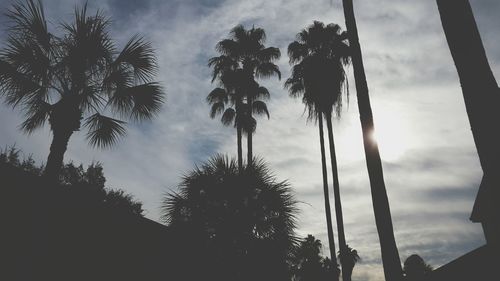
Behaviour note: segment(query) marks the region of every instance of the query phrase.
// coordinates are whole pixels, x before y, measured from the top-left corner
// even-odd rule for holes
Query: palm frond
[[[232,124],[233,124],[234,121],[236,116],[236,111],[232,108],[227,108],[224,112],[221,118],[221,123],[222,121],[223,125],[228,126]]]
[[[51,111],[53,107],[48,103],[41,100],[33,101],[28,105],[26,105],[26,112],[27,118],[20,126],[21,130],[28,134],[32,133],[37,129],[42,127],[48,119]]]
[[[271,62],[277,60],[281,57],[281,53],[279,49],[279,48],[272,47],[268,47],[258,51],[257,55],[256,55],[258,60],[261,62]]]
[[[130,116],[134,120],[138,121],[146,119],[150,119],[158,114],[164,101],[165,97],[162,87],[156,82],[148,83],[131,87],[126,89],[126,92],[131,96],[133,101],[133,105]]]
[[[50,40],[51,42],[51,36],[48,30],[43,7],[41,0],[36,1],[29,0],[24,3],[19,2],[12,5],[12,7],[6,14],[7,17],[13,24],[7,29],[15,34],[17,34],[26,40],[29,40],[36,44],[48,53],[51,47]]]
[[[102,115],[97,112],[86,119],[84,126],[88,128],[88,132],[86,136],[88,140],[90,145],[101,148],[109,147],[113,145],[117,142],[120,137],[124,136],[126,132],[124,126],[125,122]]]
[[[216,47],[216,51],[223,55],[235,58],[239,57],[241,55],[240,44],[237,42],[231,39],[225,39],[217,43]]]
[[[64,30],[67,34],[61,42],[61,46],[64,54],[64,63],[68,68],[73,84],[82,85],[87,81],[89,73],[101,73],[112,63],[112,59],[115,49],[113,42],[110,37],[108,31],[110,20],[99,11],[94,16],[87,16],[87,3],[81,8],[75,8],[74,17],[74,22],[61,24]]]
[[[209,67],[213,67],[212,78],[212,82],[214,82],[217,77],[219,77],[225,73],[225,72],[236,69],[238,66],[238,62],[234,60],[234,59],[230,57],[225,55],[221,55],[221,56],[210,58],[209,61],[208,65]]]
[[[270,98],[270,94],[267,88],[262,86],[259,86],[256,91],[255,98],[265,100],[269,100]]]
[[[270,115],[266,105],[265,102],[257,100],[252,103],[252,109],[253,113],[259,115],[266,114],[269,120],[270,116]]]
[[[206,100],[209,104],[213,104],[219,102],[221,102],[225,104],[228,103],[229,99],[228,94],[226,90],[222,88],[216,88],[210,92],[207,97]]]
[[[216,102],[212,104],[210,114],[210,118],[212,118],[212,120],[216,116],[220,114],[224,111],[225,107],[224,103],[222,102]]]
[[[277,75],[280,80],[281,78],[281,71],[280,73],[279,68],[276,64],[268,62],[267,63],[263,63],[258,65],[256,68],[255,72],[255,76],[258,78],[266,78],[274,76],[272,75]]]
[[[150,42],[148,42],[142,37],[135,35],[128,42],[123,49],[114,62],[114,65],[126,64],[131,66],[134,71],[135,77],[141,81],[148,82],[157,72],[157,67],[155,54]]]

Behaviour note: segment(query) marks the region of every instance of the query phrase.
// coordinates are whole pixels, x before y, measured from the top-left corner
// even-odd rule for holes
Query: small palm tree
[[[227,90],[231,89],[235,96],[235,117],[240,116],[247,120],[245,129],[241,128],[244,124],[237,125],[238,137],[238,162],[241,168],[242,163],[241,136],[241,131],[245,130],[248,137],[248,153],[247,160],[250,165],[253,158],[252,135],[255,130],[256,124],[252,116],[254,112],[263,112],[263,108],[262,103],[253,103],[259,97],[259,86],[255,86],[255,78],[265,78],[277,75],[281,79],[281,75],[278,66],[273,62],[280,58],[281,54],[278,48],[270,47],[265,47],[266,34],[263,29],[253,27],[247,31],[241,24],[231,29],[230,38],[218,42],[216,49],[222,55],[209,59],[209,66],[213,67],[213,81],[218,78],[221,85],[223,85]],[[249,116],[246,118],[242,117],[245,113]],[[254,105],[259,107],[254,111]],[[242,105],[246,102],[246,106]],[[267,113],[267,106],[265,110]]]
[[[345,251],[345,237],[343,227],[343,221],[336,159],[333,135],[332,116],[334,110],[340,117],[343,89],[347,90],[346,83],[347,82],[344,67],[349,61],[349,50],[346,41],[346,36],[338,25],[334,24],[325,25],[320,22],[316,21],[297,35],[297,41],[292,42],[288,48],[290,62],[293,66],[292,74],[285,84],[292,97],[301,97],[308,110],[309,119],[319,120],[320,134],[320,141],[324,174],[325,204],[329,206],[328,197],[328,192],[323,134],[323,118],[327,120],[332,171],[334,182],[335,205],[339,237],[340,251]],[[335,248],[331,254],[333,262],[335,260]],[[327,211],[327,218],[329,211],[328,206]]]
[[[63,157],[72,134],[81,129],[81,120],[88,131],[87,135],[90,145],[98,147],[107,147],[116,143],[119,137],[125,135],[125,122],[107,115],[111,114],[134,121],[141,121],[150,119],[158,113],[164,98],[164,94],[160,85],[152,80],[157,68],[153,49],[150,43],[138,36],[133,36],[121,51],[117,51],[114,43],[109,35],[109,20],[101,12],[88,16],[86,5],[75,11],[73,23],[61,23],[60,28],[64,33],[60,36],[49,32],[42,5],[40,1],[29,0],[25,3],[16,3],[7,15],[11,22],[8,32],[7,46],[0,52],[0,88],[6,104],[19,108],[24,112],[26,119],[20,128],[28,134],[41,127],[48,121],[53,134],[53,138],[44,174],[50,179],[56,179],[63,163]]]
[[[343,251],[339,251],[339,255],[338,257],[342,262],[342,272],[343,276],[346,275],[346,277],[350,280],[352,279],[351,278],[354,266],[361,260],[356,250],[346,245],[345,250]]]
[[[274,280],[264,276],[268,273],[282,275],[287,273],[285,260],[294,245],[297,206],[287,182],[279,182],[271,175],[268,166],[261,160],[254,161],[254,165],[239,169],[235,160],[219,155],[194,170],[184,177],[177,192],[168,194],[163,204],[164,218],[173,231],[180,231],[182,237],[190,237],[194,240],[186,243],[200,242],[201,248],[196,250],[209,252],[209,259],[202,262],[211,264],[212,269],[216,268],[219,274],[228,274],[226,279],[249,280]]]

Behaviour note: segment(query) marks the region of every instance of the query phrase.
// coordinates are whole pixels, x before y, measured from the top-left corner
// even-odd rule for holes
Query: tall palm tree
[[[229,72],[241,71],[241,75],[238,79],[235,89],[237,98],[236,103],[236,109],[241,108],[240,116],[242,116],[244,111],[249,116],[247,120],[252,120],[254,100],[258,94],[254,81],[255,78],[267,78],[276,75],[281,79],[281,75],[278,66],[273,62],[280,58],[281,54],[278,48],[272,47],[265,47],[266,35],[264,29],[253,27],[247,31],[242,25],[238,25],[231,30],[229,38],[218,42],[216,49],[222,55],[210,59],[209,66],[214,66],[213,75],[213,81],[217,78],[223,80],[225,73]],[[253,156],[252,135],[255,130],[251,126],[246,129],[248,145],[247,158],[248,163],[251,164]],[[239,137],[238,152],[239,157],[238,161],[242,163],[241,156],[241,137]],[[245,98],[247,106],[244,110],[240,105],[244,103]],[[256,112],[262,111],[258,108]],[[239,128],[240,134],[242,129]],[[238,111],[235,115],[238,116]]]
[[[6,48],[0,52],[0,86],[2,95],[8,105],[21,108],[27,118],[21,125],[22,130],[29,133],[43,126],[48,121],[53,134],[53,138],[44,175],[53,180],[57,178],[69,140],[73,133],[81,129],[81,119],[88,132],[86,136],[92,146],[107,147],[116,143],[119,137],[125,134],[125,122],[106,115],[111,113],[135,121],[149,120],[157,114],[163,101],[164,94],[159,84],[151,81],[156,71],[155,55],[150,43],[137,36],[132,37],[119,53],[108,32],[109,20],[99,12],[91,16],[87,15],[86,5],[75,10],[74,21],[69,23],[63,23],[58,27],[64,32],[59,36],[49,32],[41,1],[28,0],[27,3],[15,3],[7,15],[10,20],[9,35]]]
[[[374,125],[367,84],[359,41],[352,0],[343,0],[344,13],[349,42],[354,73],[359,111],[364,145],[365,155],[370,182],[375,219],[380,243],[385,277],[387,281],[401,280],[402,276],[401,262],[395,240],[390,209],[384,180],[381,160],[377,143],[373,141]]]
[[[471,218],[475,222],[482,222],[485,235],[488,245],[500,250],[500,208],[498,203],[500,199],[500,175],[499,171],[500,163],[500,136],[497,129],[500,116],[498,109],[500,102],[500,91],[488,61],[472,9],[468,0],[447,1],[443,0],[436,0],[439,11],[444,32],[457,70],[474,141],[484,175]]]
[[[323,118],[326,119],[328,128],[332,170],[334,181],[335,205],[339,238],[340,250],[344,251],[345,243],[338,177],[333,134],[332,117],[334,109],[339,117],[342,106],[342,95],[346,79],[344,67],[349,61],[348,47],[345,41],[346,37],[338,25],[334,24],[325,25],[321,22],[315,21],[312,25],[300,32],[297,36],[297,41],[292,42],[288,48],[290,63],[294,64],[291,77],[286,81],[285,85],[293,97],[301,97],[308,110],[308,118],[319,121],[320,144],[322,154],[323,178],[325,193],[325,202],[327,221],[327,227],[331,228],[331,218],[329,206],[326,165],[324,151],[323,128]],[[330,236],[331,259],[336,263],[336,258],[332,232]],[[350,277],[343,275],[345,279]]]

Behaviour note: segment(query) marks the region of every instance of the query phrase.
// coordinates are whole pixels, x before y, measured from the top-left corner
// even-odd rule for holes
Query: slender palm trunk
[[[323,117],[321,113],[319,113],[318,122],[320,140],[321,156],[322,165],[323,185],[324,192],[325,210],[327,225],[328,239],[330,251],[331,259],[335,267],[337,265],[335,245],[332,223],[331,210],[330,206],[328,186],[327,175],[327,170],[325,153],[325,149],[323,127],[323,120],[322,122]],[[338,280],[338,275],[335,275],[335,280]]]
[[[56,182],[58,178],[63,162],[64,153],[66,152],[68,143],[71,136],[73,132],[70,130],[53,130],[53,139],[50,148],[50,152],[48,156],[47,163],[45,169],[44,174],[47,179],[52,182]]]
[[[252,145],[253,137],[252,135],[253,133],[251,129],[252,129],[251,127],[247,134],[247,161],[249,166],[253,165],[252,164],[253,158],[253,143]],[[252,103],[253,101],[251,97],[247,97],[248,109],[249,120],[253,119],[252,118]]]
[[[383,171],[377,143],[372,140],[371,136],[374,131],[374,125],[367,84],[362,58],[352,0],[343,0],[343,5],[347,31],[351,50],[355,81],[362,131],[365,154],[370,182],[375,219],[379,238],[381,246],[381,251],[385,277],[387,281],[397,281],[402,280],[402,272],[401,263],[394,235],[391,214],[383,175]]]
[[[241,100],[237,100],[235,109],[236,111],[236,116],[237,136],[237,143],[238,163],[238,168],[241,172],[243,166],[242,145],[242,136],[241,117],[241,108],[240,106]]]
[[[481,214],[474,212],[471,217],[475,221],[482,221],[486,238],[488,244],[500,251],[500,208],[498,203],[500,199],[500,135],[497,130],[500,120],[500,114],[498,110],[500,103],[500,91],[487,59],[486,55],[470,4],[468,0],[437,0],[437,4],[440,14],[442,24],[446,37],[459,77],[473,137],[484,174],[483,183],[476,202],[483,210]]]
[[[326,115],[326,120],[328,132],[330,152],[334,194],[335,211],[337,224],[339,245],[340,255],[340,263],[342,267],[342,277],[343,281],[350,281],[352,276],[348,273],[353,271],[351,270],[345,270],[346,263],[342,261],[345,256],[347,249],[344,228],[342,209],[341,201],[340,196],[340,190],[338,176],[338,172],[336,156],[333,133],[332,119],[331,115]]]

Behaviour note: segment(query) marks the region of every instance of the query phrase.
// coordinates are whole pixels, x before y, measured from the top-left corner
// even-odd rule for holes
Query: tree
[[[465,0],[450,1],[438,0],[437,3],[444,32],[457,70],[474,141],[484,175],[471,218],[475,222],[482,222],[487,242],[490,247],[500,250],[500,216],[500,208],[498,203],[500,199],[500,175],[499,171],[500,163],[500,134],[498,134],[498,123],[500,116],[497,109],[500,102],[500,90],[489,64],[477,25],[469,1]]]
[[[248,114],[248,104],[238,102],[238,98],[236,91],[233,90],[226,78],[226,87],[218,87],[211,91],[207,97],[206,101],[211,107],[210,112],[210,116],[212,119],[221,113],[221,122],[226,126],[233,125],[236,129],[240,128],[238,135],[238,153],[239,157],[238,160],[239,166],[242,165],[241,154],[241,131],[248,135],[254,133],[256,129],[256,121],[254,117]],[[261,86],[255,81],[253,81],[254,95],[252,102],[252,113],[258,115],[266,115],[269,120],[270,115],[265,102],[271,97],[266,87]],[[250,139],[249,144],[249,157],[252,152]],[[237,103],[239,110],[240,114],[237,114],[236,107]]]
[[[346,250],[338,176],[334,142],[332,120],[334,110],[339,117],[342,106],[342,93],[345,88],[346,78],[344,67],[349,61],[348,45],[346,43],[346,36],[336,24],[325,25],[321,22],[315,21],[312,25],[305,29],[297,35],[297,41],[292,42],[288,48],[290,63],[294,64],[292,74],[285,84],[293,97],[301,97],[309,111],[309,118],[315,118],[319,120],[320,132],[320,143],[323,143],[322,121],[324,117],[327,122],[334,189],[336,214],[339,236],[340,252]],[[327,189],[326,162],[324,168],[325,172],[323,178]],[[344,280],[349,280],[350,276],[343,274]],[[335,251],[333,247],[332,258],[335,262]],[[322,158],[324,158],[324,147],[322,147]]]
[[[342,272],[343,276],[348,276],[349,280],[351,279],[353,269],[357,262],[361,260],[356,250],[352,248],[347,245],[345,245],[345,250],[343,251],[339,251],[339,258],[342,262]]]
[[[293,276],[292,280],[297,281],[327,281],[338,276],[339,269],[336,263],[333,263],[329,258],[321,256],[322,248],[321,240],[316,239],[313,235],[309,235],[302,240],[292,256],[291,262],[292,264],[291,268]]]
[[[73,133],[81,129],[81,120],[88,131],[86,136],[91,146],[104,148],[115,144],[119,138],[125,134],[125,122],[105,115],[110,113],[134,121],[141,121],[153,118],[159,111],[164,98],[164,94],[160,85],[152,81],[157,69],[152,45],[139,36],[133,36],[119,53],[109,34],[109,20],[100,11],[93,15],[88,15],[86,5],[79,9],[75,9],[73,22],[62,23],[57,27],[64,32],[60,36],[50,32],[41,1],[27,0],[27,2],[14,4],[7,14],[9,22],[7,45],[0,54],[0,84],[1,94],[7,104],[21,109],[26,117],[21,127],[24,132],[31,133],[49,122],[53,137],[45,171],[46,177],[53,181],[57,179],[69,140]]]
[[[229,92],[233,92],[235,99],[235,111],[234,115],[236,120],[240,119],[241,123],[245,122],[246,128],[241,128],[244,124],[236,124],[238,137],[238,162],[241,169],[242,163],[241,134],[242,129],[246,131],[248,139],[247,161],[251,166],[253,157],[252,136],[256,126],[256,121],[252,118],[253,113],[268,113],[266,105],[262,101],[255,103],[254,101],[260,96],[258,83],[256,87],[255,78],[266,78],[276,75],[281,79],[281,74],[278,67],[274,62],[281,57],[279,49],[274,47],[265,47],[266,35],[264,29],[253,27],[247,31],[242,25],[238,25],[230,31],[230,38],[222,40],[217,44],[216,49],[222,55],[209,59],[209,66],[214,67],[212,81],[218,78],[221,83]],[[246,106],[243,105],[246,98]]]
[[[371,192],[376,224],[381,247],[382,258],[385,277],[387,281],[401,280],[402,276],[401,262],[395,240],[388,198],[384,180],[381,160],[377,143],[373,139],[374,129],[375,131],[372,111],[370,103],[369,94],[363,63],[352,0],[343,0],[344,13],[352,60],[361,125],[362,130],[365,155],[370,182]]]
[[[78,199],[71,203],[80,203],[88,208],[94,206],[104,206],[114,210],[120,211],[143,217],[142,203],[138,201],[130,194],[125,193],[122,189],[110,189],[105,187],[106,178],[105,178],[102,165],[99,163],[92,163],[85,170],[82,164],[76,166],[71,162],[62,166],[57,182],[60,186],[64,187],[64,191]],[[20,170],[36,176],[42,176],[44,168],[43,165],[38,166],[31,156],[25,157],[21,162],[20,157],[21,151],[14,146],[11,146],[0,151],[0,164],[6,164]],[[41,186],[46,194],[51,194],[51,189],[46,186]],[[63,192],[51,195],[61,196]]]
[[[433,270],[432,266],[424,262],[424,261],[419,255],[415,254],[413,254],[406,259],[404,263],[404,268],[403,268],[405,276],[405,281],[421,281],[425,280],[425,276]]]
[[[197,243],[195,250],[204,258],[199,261],[222,280],[284,280],[288,272],[286,261],[295,241],[294,231],[296,222],[296,203],[287,182],[278,182],[270,172],[266,164],[261,160],[254,161],[254,165],[239,169],[235,160],[218,155],[186,175],[179,186],[177,192],[168,193],[163,204],[164,219],[173,231],[178,231],[188,245]],[[211,281],[216,276],[209,276]]]

